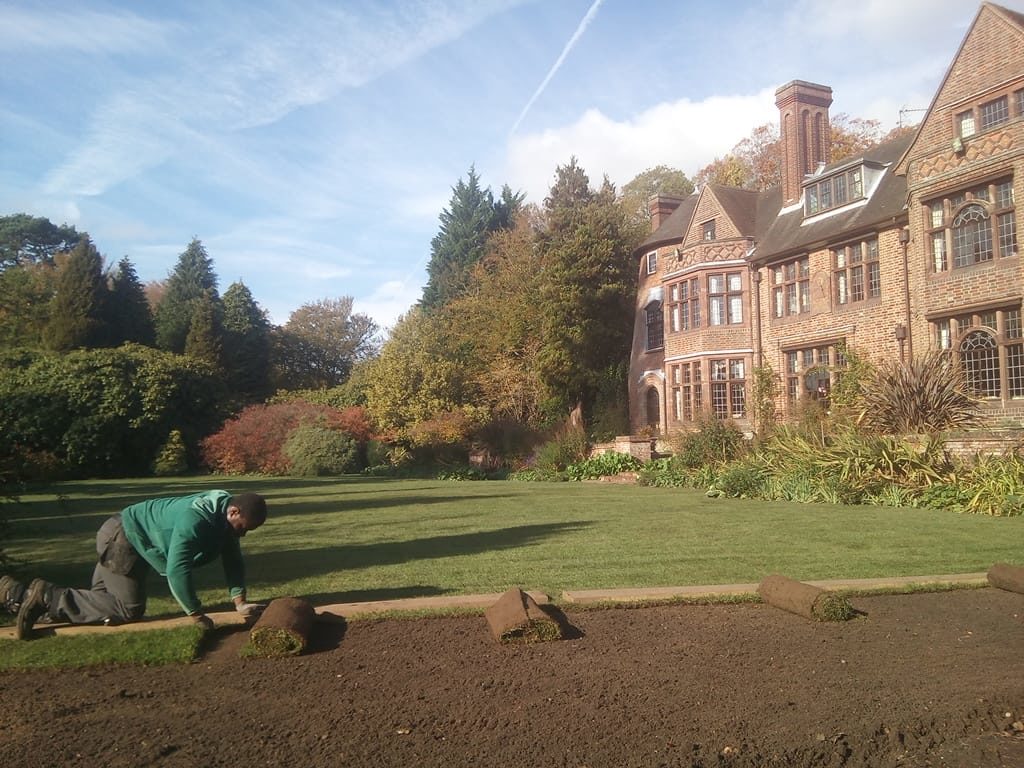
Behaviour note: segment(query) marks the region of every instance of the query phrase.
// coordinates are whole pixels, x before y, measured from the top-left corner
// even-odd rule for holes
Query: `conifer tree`
[[[111,279],[109,315],[113,343],[133,342],[153,347],[155,340],[155,333],[152,313],[142,285],[131,261],[125,256],[120,261]]]
[[[190,323],[184,346],[184,353],[188,356],[202,360],[218,368],[222,367],[222,335],[219,303],[213,290],[208,290],[193,306]]]
[[[72,349],[104,346],[109,344],[109,326],[106,320],[107,316],[108,289],[103,272],[103,259],[87,236],[83,236],[71,252],[58,277],[56,291],[51,303],[50,317],[44,332],[44,344],[53,351],[67,351]]]
[[[218,305],[217,278],[213,269],[213,262],[198,238],[194,238],[180,256],[177,265],[169,276],[164,293],[155,313],[156,341],[159,348],[169,351],[181,353],[185,348],[185,343],[192,324],[192,316],[200,302],[208,298]]]
[[[263,399],[270,392],[270,326],[265,313],[256,302],[247,286],[240,281],[232,284],[222,298],[224,343],[223,356],[229,384],[234,395],[242,401],[251,402]]]
[[[591,414],[598,394],[609,389],[608,376],[617,377],[628,360],[637,277],[630,256],[635,231],[617,200],[614,187],[606,177],[599,191],[591,190],[588,177],[573,158],[568,165],[558,168],[556,181],[544,203],[548,226],[539,243],[544,253],[546,276],[540,299],[543,344],[539,355],[542,374],[549,387],[564,398],[562,405],[568,409],[581,405],[586,416]]]
[[[440,230],[431,243],[431,258],[427,268],[428,278],[420,304],[429,311],[442,307],[463,293],[473,268],[483,256],[488,238],[496,229],[509,227],[522,204],[523,194],[513,194],[507,185],[503,188],[500,200],[496,203],[490,189],[482,189],[475,168],[470,166],[467,182],[460,179],[454,188],[449,205],[440,215]]]

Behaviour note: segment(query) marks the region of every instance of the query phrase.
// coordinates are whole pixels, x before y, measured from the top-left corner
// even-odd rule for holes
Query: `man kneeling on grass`
[[[187,615],[206,629],[213,627],[211,619],[204,614],[194,586],[193,569],[221,557],[227,585],[237,611],[247,617],[258,615],[264,605],[247,602],[240,538],[265,523],[267,508],[264,498],[251,492],[234,496],[222,489],[181,497],[153,499],[134,504],[105,521],[95,537],[99,557],[89,589],[62,588],[36,578],[27,587],[9,576],[0,577],[0,605],[17,614],[16,635],[19,639],[31,638],[33,626],[41,620],[77,624],[100,623],[113,624],[140,620],[146,608],[146,579],[151,569],[166,577],[172,594]]]

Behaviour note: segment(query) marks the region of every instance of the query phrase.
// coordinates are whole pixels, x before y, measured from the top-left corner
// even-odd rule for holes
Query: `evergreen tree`
[[[247,286],[237,281],[229,287],[223,297],[224,362],[230,387],[234,395],[242,401],[249,402],[262,400],[270,391],[270,326],[265,313],[258,305]]]
[[[192,323],[192,317],[198,305],[208,297],[215,304],[219,304],[217,289],[217,278],[213,270],[213,262],[200,241],[195,237],[180,256],[177,264],[167,281],[164,293],[155,314],[156,341],[159,348],[178,353],[183,352]]]
[[[213,289],[206,291],[202,297],[194,303],[189,327],[184,346],[184,353],[188,356],[204,361],[218,368],[222,366],[222,335],[219,302]]]
[[[127,256],[121,259],[111,279],[109,310],[112,338],[115,345],[125,342],[132,342],[150,346],[154,346],[155,334],[153,316],[142,285],[138,277],[134,266]]]
[[[501,197],[494,203],[494,217],[492,230],[508,230],[515,226],[516,218],[523,209],[525,192],[514,193],[507,184],[502,187]]]
[[[503,188],[501,199],[496,203],[490,189],[482,189],[475,168],[470,167],[467,182],[460,179],[454,188],[449,205],[440,215],[440,230],[431,243],[431,258],[427,268],[428,278],[420,304],[429,311],[442,307],[463,293],[474,265],[481,260],[490,234],[500,228],[507,228],[520,208],[524,197],[520,194],[513,194],[507,185]]]
[[[0,348],[24,347],[29,348],[43,347],[43,337],[48,325],[59,272],[53,264],[40,263],[0,270]]]
[[[56,291],[51,303],[50,317],[44,332],[44,342],[48,348],[58,351],[109,345],[110,338],[107,317],[108,289],[103,272],[103,259],[87,236],[83,237],[71,252],[58,277]]]
[[[57,226],[44,217],[33,217],[24,213],[19,213],[0,217],[0,271],[9,267],[36,264],[53,265],[56,253],[70,251],[86,234],[77,232],[74,226],[63,225]]]
[[[556,180],[545,203],[548,227],[540,241],[547,272],[540,299],[543,345],[539,354],[542,376],[552,391],[562,394],[565,409],[582,405],[585,415],[592,417],[598,394],[609,390],[608,378],[620,376],[629,355],[636,276],[630,255],[635,235],[624,209],[616,201],[616,190],[606,178],[597,193],[590,188],[589,179],[573,158],[568,166],[559,167]]]

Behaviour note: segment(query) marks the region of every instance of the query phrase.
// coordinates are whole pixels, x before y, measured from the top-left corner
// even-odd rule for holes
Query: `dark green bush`
[[[674,448],[675,458],[681,466],[693,468],[730,461],[740,456],[746,449],[746,442],[742,432],[731,421],[720,419],[711,414],[705,414],[698,423],[696,431],[683,433],[677,439]]]
[[[343,432],[318,425],[305,425],[298,427],[290,434],[283,447],[283,454],[291,461],[291,473],[302,476],[339,475],[358,471],[358,442]]]
[[[157,453],[173,429],[180,431],[191,461],[198,460],[198,440],[213,430],[220,421],[224,390],[215,369],[194,359],[131,344],[114,349],[77,350],[66,354],[39,354],[0,368],[0,461],[37,472],[49,466],[55,476],[116,476],[148,474]]]
[[[751,461],[740,461],[728,465],[722,469],[713,485],[714,489],[721,491],[724,496],[735,498],[760,498],[764,496],[766,477],[764,468]]]

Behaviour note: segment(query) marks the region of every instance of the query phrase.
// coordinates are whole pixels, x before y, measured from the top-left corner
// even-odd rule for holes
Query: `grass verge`
[[[1019,562],[1024,518],[980,517],[930,510],[707,498],[701,491],[585,483],[468,482],[363,478],[315,478],[197,477],[191,478],[67,482],[27,491],[9,511],[13,537],[9,548],[25,576],[41,576],[62,585],[88,585],[95,557],[94,535],[106,517],[131,503],[150,497],[184,494],[213,488],[264,493],[271,507],[268,522],[244,541],[251,599],[300,596],[317,605],[414,597],[503,592],[512,587],[541,590],[557,599],[564,590],[758,582],[767,573],[782,573],[799,580],[883,577],[985,571],[993,562]],[[200,596],[209,610],[229,607],[219,566],[211,565],[195,573]],[[149,616],[179,613],[161,578],[150,579]]]

